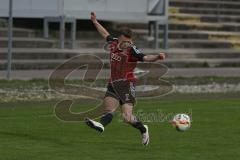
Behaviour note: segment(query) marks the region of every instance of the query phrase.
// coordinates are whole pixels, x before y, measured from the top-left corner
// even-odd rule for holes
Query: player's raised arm
[[[106,40],[107,36],[109,36],[109,32],[99,23],[96,17],[96,13],[95,12],[91,12],[91,19],[96,28],[101,35],[102,35]]]
[[[156,55],[145,55],[143,58],[144,61],[150,62],[154,62],[158,60],[164,60],[166,56],[165,57],[165,53],[160,53]]]

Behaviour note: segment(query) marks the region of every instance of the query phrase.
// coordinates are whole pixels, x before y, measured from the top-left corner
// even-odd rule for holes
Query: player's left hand
[[[96,22],[97,21],[97,17],[95,12],[91,12],[91,18],[92,22]]]
[[[165,53],[159,53],[158,55],[160,60],[164,60],[166,57]]]

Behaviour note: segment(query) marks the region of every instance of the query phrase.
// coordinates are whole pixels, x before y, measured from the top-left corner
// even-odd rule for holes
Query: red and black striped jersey
[[[110,57],[109,55],[110,61],[110,68],[111,70],[109,82],[111,82],[119,80],[126,80],[135,81],[136,79],[134,73],[134,69],[136,68],[138,60],[139,61],[143,61],[143,57],[146,56],[140,51],[138,49],[134,44],[130,44],[126,49],[120,49],[119,46],[120,46],[119,42],[117,38],[113,38],[110,34],[106,39],[109,45],[108,45],[110,52]]]

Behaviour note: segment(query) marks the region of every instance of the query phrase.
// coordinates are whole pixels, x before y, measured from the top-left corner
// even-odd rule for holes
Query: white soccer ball
[[[188,130],[191,126],[191,121],[190,117],[186,114],[177,114],[177,116],[176,114],[171,122],[173,126],[178,130],[176,131],[184,131]]]

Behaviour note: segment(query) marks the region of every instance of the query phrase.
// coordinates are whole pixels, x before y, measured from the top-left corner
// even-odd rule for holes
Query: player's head
[[[120,40],[125,41],[126,41],[130,40],[131,42],[133,35],[133,33],[131,29],[127,27],[124,27],[120,28],[117,32],[117,36]]]

